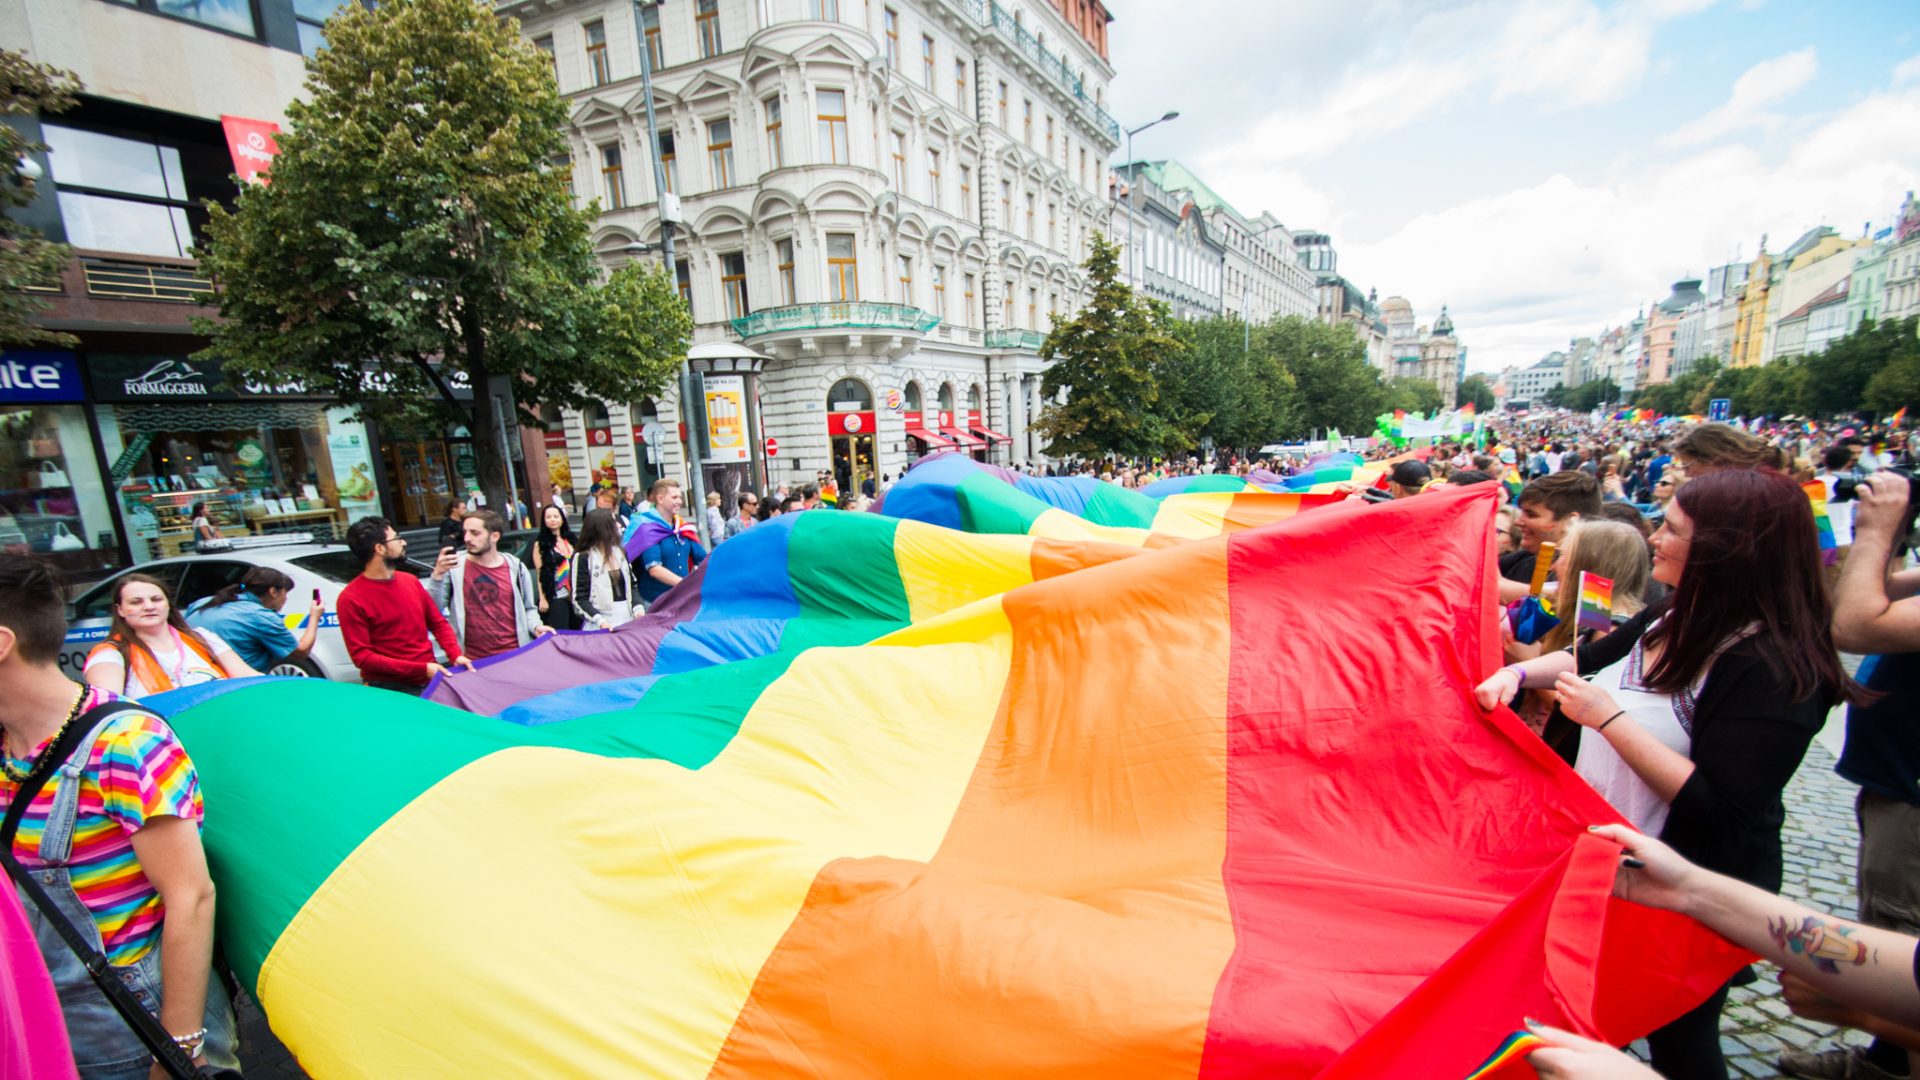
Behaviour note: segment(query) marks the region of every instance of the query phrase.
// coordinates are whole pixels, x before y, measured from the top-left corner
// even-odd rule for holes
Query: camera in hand
[[[1909,469],[1898,467],[1885,467],[1874,475],[1893,473],[1906,478],[1909,484],[1908,504],[1902,518],[1901,524],[1895,535],[1897,544],[1904,546],[1911,534],[1920,511],[1920,483],[1916,483],[1914,475]],[[1861,487],[1871,488],[1873,476],[1863,477],[1836,477],[1832,501],[1839,502],[1858,500]]]

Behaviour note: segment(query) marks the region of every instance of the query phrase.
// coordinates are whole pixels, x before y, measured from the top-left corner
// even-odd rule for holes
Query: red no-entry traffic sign
[[[766,456],[771,457],[778,456],[779,445],[776,438],[768,437],[765,441],[764,448]]]

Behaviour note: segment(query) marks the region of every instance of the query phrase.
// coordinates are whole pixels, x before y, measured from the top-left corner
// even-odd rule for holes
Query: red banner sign
[[[236,172],[244,183],[264,183],[268,181],[267,172],[278,150],[276,136],[280,128],[273,122],[223,115],[221,120]]]

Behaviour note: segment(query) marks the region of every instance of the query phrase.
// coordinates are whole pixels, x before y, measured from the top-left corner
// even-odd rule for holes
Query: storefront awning
[[[979,424],[971,424],[970,429],[974,435],[991,443],[1008,444],[1012,442],[1011,438]]]
[[[931,450],[941,450],[953,448],[954,444],[946,438],[941,435],[922,427],[911,427],[906,429],[906,433],[909,437],[919,440]]]
[[[987,446],[986,442],[967,432],[954,427],[941,427],[940,434],[960,448],[967,449],[983,448]]]

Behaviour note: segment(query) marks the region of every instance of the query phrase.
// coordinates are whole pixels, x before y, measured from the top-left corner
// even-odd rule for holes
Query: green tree
[[[519,36],[517,24],[470,0],[392,0],[375,8],[347,4],[327,26],[328,45],[311,61],[306,99],[292,102],[268,184],[242,191],[231,213],[213,206],[202,263],[216,285],[223,318],[196,323],[214,341],[203,355],[225,361],[228,375],[297,381],[381,419],[403,424],[458,422],[473,432],[482,489],[504,502],[504,462],[496,439],[495,394],[515,400],[530,423],[541,405],[583,408],[597,401],[628,401],[659,390],[682,358],[692,321],[667,272],[626,267],[605,280],[588,241],[595,210],[576,210],[555,161],[565,159],[567,107],[555,88],[548,59]],[[457,402],[448,384],[463,380],[473,388],[471,403]]]
[[[1156,373],[1162,397],[1158,411],[1168,426],[1169,453],[1191,450],[1209,437],[1219,446],[1256,447],[1272,440],[1278,432],[1286,429],[1297,406],[1297,394],[1291,374],[1266,350],[1270,344],[1264,338],[1254,347],[1250,327],[1238,319],[1210,318],[1173,323],[1173,331],[1185,347],[1166,356]]]
[[[1385,385],[1385,403],[1382,411],[1394,409],[1425,415],[1433,413],[1442,408],[1444,398],[1436,384],[1429,380],[1408,377],[1389,380]]]
[[[1920,404],[1920,348],[1900,354],[1886,364],[1869,381],[1865,391],[1864,404],[1883,416],[1902,408],[1910,408]]]
[[[1096,233],[1086,265],[1092,290],[1092,300],[1069,320],[1056,317],[1039,354],[1051,362],[1042,379],[1042,393],[1049,401],[1034,425],[1052,454],[1090,457],[1104,454],[1143,457],[1164,453],[1170,441],[1180,441],[1161,414],[1160,389],[1157,374],[1182,347],[1170,329],[1163,305],[1137,298],[1131,288],[1118,280],[1118,247]],[[1202,414],[1182,413],[1186,421],[1193,424]],[[1065,402],[1053,401],[1064,392]]]
[[[1387,391],[1376,370],[1367,363],[1365,345],[1349,325],[1333,325],[1299,316],[1285,316],[1254,330],[1255,350],[1272,357],[1293,379],[1296,390],[1295,405],[1288,415],[1283,412],[1284,426],[1276,435],[1303,436],[1313,429],[1338,428],[1348,433],[1372,431],[1377,416],[1386,409]]]
[[[1736,401],[1735,407],[1744,411],[1744,415],[1778,417],[1804,411],[1806,394],[1806,370],[1795,357],[1773,361],[1756,369],[1754,377],[1748,385],[1744,403]]]
[[[47,302],[25,289],[55,281],[72,252],[68,246],[48,241],[36,231],[12,219],[6,211],[31,205],[38,195],[36,183],[21,173],[18,166],[29,154],[46,150],[44,145],[29,140],[13,125],[0,121],[0,164],[7,170],[0,178],[0,344],[51,344],[72,346],[73,336],[35,326],[30,319],[48,306]],[[34,63],[20,52],[0,48],[0,116],[54,115],[71,107],[79,85],[69,73]]]
[[[1561,407],[1579,411],[1590,411],[1604,404],[1621,400],[1620,388],[1610,379],[1600,378],[1587,381],[1570,388],[1561,388]]]
[[[1456,393],[1455,407],[1463,407],[1470,403],[1474,405],[1477,413],[1484,414],[1493,411],[1496,406],[1496,397],[1492,387],[1483,375],[1469,375],[1459,383]]]
[[[1909,352],[1914,346],[1917,319],[1910,317],[1902,320],[1876,322],[1868,321],[1851,333],[1831,343],[1824,352],[1803,357],[1800,361],[1807,373],[1804,398],[1804,410],[1823,417],[1852,411],[1865,406],[1868,386],[1875,374],[1896,358]]]

